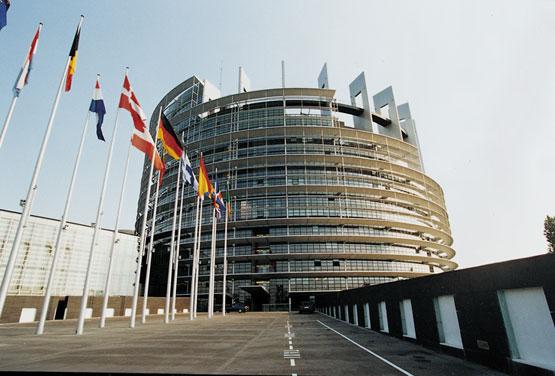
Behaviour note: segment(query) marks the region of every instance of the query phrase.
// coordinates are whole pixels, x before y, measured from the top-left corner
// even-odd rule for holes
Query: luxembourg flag
[[[105,141],[102,131],[101,127],[103,122],[104,116],[106,112],[102,94],[99,81],[99,74],[97,78],[92,100],[89,109],[90,112],[96,113],[97,117],[97,122],[96,133],[99,140]]]
[[[24,86],[27,85],[30,74],[32,67],[32,62],[38,46],[38,42],[40,34],[42,27],[42,23],[40,23],[34,37],[20,72],[13,88],[15,96],[19,96],[20,93]]]

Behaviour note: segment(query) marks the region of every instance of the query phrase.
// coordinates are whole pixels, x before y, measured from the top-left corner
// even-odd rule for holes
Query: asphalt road
[[[135,329],[128,329],[128,319],[120,318],[109,319],[106,329],[97,329],[98,320],[87,320],[84,336],[74,336],[75,320],[48,322],[44,336],[34,336],[34,324],[0,324],[0,371],[156,373],[191,374],[288,375],[502,375],[496,371],[453,357],[436,353],[423,347],[338,321],[319,314],[305,315],[281,313],[251,313],[244,314],[229,314],[225,317],[217,315],[210,321],[204,316],[190,322],[187,315],[178,315],[175,321],[165,325],[161,316],[151,316],[145,325],[138,324]]]

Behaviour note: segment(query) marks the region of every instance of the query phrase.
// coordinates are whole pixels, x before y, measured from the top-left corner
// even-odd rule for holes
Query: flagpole
[[[195,274],[194,295],[195,293],[194,302],[194,318],[198,317],[197,316],[198,294],[199,268],[200,248],[201,244],[202,230],[202,222],[203,212],[202,208],[203,200],[201,200],[200,205],[199,221],[198,228],[198,234],[197,247],[195,251],[195,270],[196,270]]]
[[[155,140],[151,159],[151,163],[149,173],[149,177],[147,183],[147,187],[145,203],[143,214],[139,251],[137,266],[134,285],[134,293],[132,303],[130,323],[130,328],[134,328],[136,319],[135,317],[136,313],[138,299],[140,276],[142,264],[141,259],[144,249],[144,245],[146,238],[146,226],[149,202],[150,198],[151,186],[154,164],[156,149],[156,142]],[[162,109],[160,106],[159,115],[155,131],[155,137],[157,137],[159,126],[159,121]]]
[[[215,271],[215,245],[216,223],[216,210],[213,206],[212,225],[212,233],[211,246],[210,259],[209,272],[210,270],[209,279],[209,286],[208,309],[208,318],[212,318],[214,309],[214,293]]]
[[[85,280],[83,288],[83,294],[81,300],[80,309],[76,332],[76,335],[82,335],[83,333],[86,309],[87,308],[90,280],[95,246],[97,241],[102,219],[104,201],[106,193],[108,180],[114,148],[115,140],[117,133],[119,114],[119,106],[116,114],[115,123],[110,144],[108,155],[105,168],[105,172],[101,188],[101,193],[97,209],[94,229],[90,248]]]
[[[190,296],[190,306],[189,311],[190,320],[194,320],[194,292],[196,269],[196,263],[195,265],[196,257],[196,253],[198,237],[199,215],[199,208],[200,198],[197,192],[196,212],[194,242],[193,246],[191,272]]]
[[[9,110],[4,122],[0,137],[0,148],[1,148],[12,116],[15,108],[18,97],[18,95],[14,93],[11,104],[10,105]]]
[[[116,220],[109,253],[109,262],[105,284],[103,302],[101,311],[100,328],[105,328],[106,314],[109,298],[113,264],[113,256],[116,242],[118,242],[119,224],[121,216],[123,202],[127,180],[128,174],[128,170],[131,154],[132,145],[130,141],[129,145],[124,170],[124,175],[121,188],[117,211]]]
[[[47,127],[45,131],[37,160],[35,165],[34,170],[27,194],[25,203],[16,232],[0,288],[0,317],[1,317],[7,296],[10,283],[22,238],[25,227],[32,208],[34,198],[36,195],[38,175],[39,175],[55,117],[63,88],[66,75],[68,71],[71,56],[68,57],[53,105]],[[82,15],[78,26],[80,27],[84,18]]]
[[[225,216],[224,239],[224,248],[223,271],[223,284],[222,307],[222,316],[226,316],[226,310],[225,306],[226,302],[226,292],[227,294],[226,287],[227,265],[227,239],[228,217],[228,209],[226,206]]]
[[[170,303],[172,280],[172,270],[174,253],[175,239],[175,232],[178,203],[179,190],[180,190],[181,169],[178,165],[178,171],[176,189],[176,195],[174,203],[174,208],[172,224],[172,228],[170,246],[170,256],[168,266],[167,281],[166,300],[165,305],[164,322],[167,323],[169,322],[169,315]]]
[[[183,206],[183,200],[185,184],[186,183],[182,182],[180,202],[179,217],[177,235],[176,246],[176,250],[174,260],[175,260],[174,269],[173,285],[171,318],[172,322],[175,318],[176,297],[177,281],[177,277],[179,262],[180,241],[181,237],[182,214]],[[182,162],[180,159],[180,165]],[[180,170],[181,172],[181,165]]]
[[[73,190],[81,157],[90,117],[90,112],[87,108],[87,113],[75,162],[67,194],[63,213],[59,225],[52,257],[53,257],[49,273],[47,285],[43,301],[39,322],[36,330],[36,334],[39,335],[43,334],[49,306],[57,263],[59,258],[61,244],[63,232],[66,228],[67,217],[68,217]]]
[[[151,268],[151,262],[153,250],[155,228],[158,203],[160,183],[161,175],[159,170],[158,172],[157,185],[154,202],[152,219],[150,229],[150,240],[147,252],[147,267],[145,275],[145,286],[143,294],[143,299],[141,321],[142,324],[146,323],[147,309],[147,303],[149,291],[150,276]]]

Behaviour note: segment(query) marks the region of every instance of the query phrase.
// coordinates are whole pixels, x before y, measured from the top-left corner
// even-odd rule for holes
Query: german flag
[[[157,138],[161,141],[163,146],[165,150],[170,156],[176,160],[180,159],[183,153],[183,147],[166,116],[162,112],[159,121],[158,133]]]
[[[76,67],[80,34],[82,21],[84,17],[81,15],[81,20],[78,26],[72,45],[69,55],[70,59],[65,82],[65,91],[68,92],[71,90],[72,80]]]

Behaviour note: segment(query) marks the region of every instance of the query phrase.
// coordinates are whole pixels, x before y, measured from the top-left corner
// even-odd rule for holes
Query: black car
[[[314,303],[310,302],[301,302],[301,303],[299,306],[299,312],[300,314],[305,313],[310,313],[310,314],[314,313],[315,310]]]
[[[237,312],[241,313],[248,312],[249,310],[249,306],[244,304],[245,303],[238,302],[233,304],[232,303],[231,307],[227,308],[227,311],[230,312]]]

